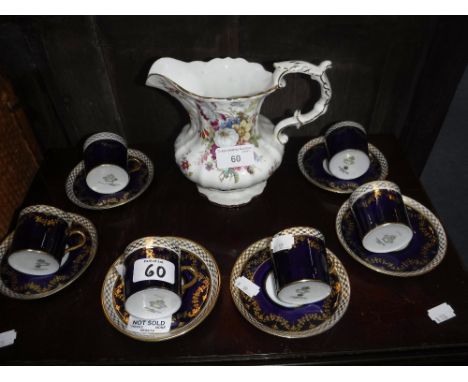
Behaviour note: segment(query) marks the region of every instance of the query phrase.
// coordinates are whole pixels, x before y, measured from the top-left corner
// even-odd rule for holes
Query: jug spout
[[[202,85],[199,80],[192,71],[187,68],[187,63],[172,58],[164,57],[154,62],[150,69],[146,83],[147,86],[155,87],[168,92],[171,94],[178,92],[189,94],[192,93],[197,94],[202,92]]]

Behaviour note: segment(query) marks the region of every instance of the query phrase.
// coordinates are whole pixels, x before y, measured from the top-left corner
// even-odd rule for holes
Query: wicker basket
[[[23,200],[42,159],[38,146],[25,116],[24,112],[19,105],[18,101],[8,80],[0,74],[0,239],[4,237],[6,234],[15,210],[19,207]]]

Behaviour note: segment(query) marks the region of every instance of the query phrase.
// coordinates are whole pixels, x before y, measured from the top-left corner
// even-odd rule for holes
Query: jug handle
[[[293,116],[283,119],[275,126],[274,135],[281,144],[287,143],[289,137],[282,131],[287,127],[295,125],[298,128],[313,121],[326,112],[332,95],[330,83],[326,75],[325,71],[333,66],[331,61],[324,61],[318,66],[312,64],[304,61],[286,61],[274,63],[275,70],[273,74],[273,80],[276,85],[281,88],[286,86],[286,82],[283,77],[288,74],[295,73],[302,73],[310,75],[311,79],[318,81],[321,87],[321,97],[315,104],[312,110],[302,115],[300,110],[296,110]]]

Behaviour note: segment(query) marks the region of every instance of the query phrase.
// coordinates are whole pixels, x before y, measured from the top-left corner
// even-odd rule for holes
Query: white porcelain
[[[182,303],[181,297],[171,291],[160,288],[148,288],[135,293],[126,300],[125,307],[126,311],[130,313],[133,316],[143,319],[154,319],[168,317],[179,310]]]
[[[296,308],[302,306],[303,304],[295,302],[291,303],[288,303],[283,301],[279,299],[277,294],[276,291],[276,282],[275,278],[274,273],[272,270],[268,275],[265,282],[265,291],[269,298],[274,302],[279,305],[283,307],[290,308]]]
[[[180,101],[189,114],[191,122],[183,128],[175,143],[175,159],[185,176],[197,184],[199,192],[206,196],[212,202],[225,206],[236,206],[248,203],[252,198],[262,193],[268,178],[280,165],[284,151],[284,145],[288,139],[283,130],[290,126],[300,127],[314,120],[325,113],[331,98],[331,88],[325,72],[331,65],[331,61],[324,61],[318,66],[302,61],[287,61],[274,64],[276,70],[272,73],[267,71],[259,64],[248,62],[241,58],[217,58],[207,62],[196,61],[188,63],[170,58],[161,58],[152,65],[147,79],[146,84],[166,91]],[[275,126],[266,118],[259,114],[264,98],[286,84],[283,76],[292,73],[305,73],[321,84],[321,97],[310,112],[303,114],[298,110],[292,116],[281,121]],[[218,168],[216,149],[238,148],[245,145],[251,145],[249,157],[248,165]]]
[[[100,194],[114,194],[124,189],[128,185],[130,178],[126,170],[117,165],[107,164],[102,164],[89,171],[86,177],[86,182],[89,188]]]
[[[348,147],[348,148],[338,152],[332,150],[334,153],[329,159],[325,165],[328,167],[328,173],[341,180],[351,180],[360,177],[366,173],[370,166],[370,159],[367,151],[365,152],[359,149]],[[330,148],[327,141],[330,134],[344,127],[353,127],[361,131],[366,137],[367,135],[365,128],[360,124],[353,121],[344,121],[333,124],[325,133],[324,136],[329,151]],[[345,133],[341,135],[341,140],[350,139],[348,134]],[[367,142],[362,141],[362,145],[366,147],[368,146]]]
[[[362,244],[365,249],[373,253],[388,253],[405,249],[410,243],[413,236],[413,230],[407,225],[400,222],[388,222],[370,229],[362,239]],[[349,201],[351,208],[362,197],[370,193],[374,193],[379,190],[389,190],[401,195],[401,190],[395,183],[388,181],[374,181],[360,186],[350,196]]]
[[[99,132],[101,133],[96,133],[87,138],[83,145],[83,151],[85,151],[89,145],[95,142],[102,140],[112,140],[116,141],[120,143],[124,146],[127,147],[127,143],[125,139],[121,136],[117,134],[110,132]]]
[[[108,163],[104,163],[89,170],[86,177],[86,182],[89,188],[100,194],[114,194],[124,189],[128,185],[130,178],[127,170],[115,164]],[[99,132],[101,133],[96,133],[87,138],[83,146],[83,152],[86,157],[85,150],[92,144],[104,140],[110,140],[118,142],[127,150],[127,143],[125,139],[119,135],[111,132]]]
[[[346,180],[350,180],[355,179],[365,174],[368,170],[370,166],[370,160],[368,155],[360,150],[350,149],[346,149],[334,155],[331,160],[327,164],[329,173],[339,179]]]
[[[364,248],[373,253],[386,253],[398,251],[405,249],[409,244],[413,237],[413,231],[406,225],[399,223],[386,223],[386,224],[376,227],[367,233],[362,240],[362,244]]]

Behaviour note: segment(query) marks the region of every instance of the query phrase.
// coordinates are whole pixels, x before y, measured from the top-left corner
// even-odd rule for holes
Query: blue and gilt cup
[[[137,171],[141,164],[135,158],[128,158],[127,144],[124,138],[116,134],[108,132],[94,134],[87,139],[84,144],[83,149],[84,162],[86,174],[86,183],[93,191],[103,194],[112,194],[122,190],[126,187],[130,180],[129,173]],[[131,161],[135,162],[136,166],[130,168]]]
[[[193,267],[180,265],[181,253],[179,247],[168,238],[146,237],[135,241],[128,245],[124,253],[124,265],[125,269],[124,276],[124,292],[126,300],[125,305],[126,311],[133,316],[144,319],[153,319],[167,317],[178,311],[182,303],[182,297],[185,291],[196,283],[198,273]],[[191,277],[187,282],[183,282],[184,273],[190,273]]]
[[[344,121],[333,125],[326,131],[324,135],[327,153],[327,160],[324,166],[331,174],[337,178],[346,180],[355,179],[366,173],[370,165],[367,136],[366,132],[363,126],[355,122],[349,121]]]
[[[10,266],[17,271],[29,275],[40,276],[54,274],[66,263],[69,253],[83,246],[87,240],[84,232],[78,229],[71,229],[71,222],[67,213],[55,207],[40,205],[26,207],[20,213],[14,234],[7,261]],[[72,235],[79,235],[79,241],[75,244],[69,247],[68,243]]]
[[[349,201],[350,207],[359,231],[362,240],[362,244],[365,249],[371,252],[378,253],[386,253],[401,250],[407,247],[413,237],[413,233],[406,209],[399,187],[394,183],[387,181],[373,181],[365,184],[357,188],[351,195]]]
[[[313,303],[325,299],[331,292],[331,288],[326,253],[325,240],[323,234],[319,231],[313,228],[305,227],[299,227],[281,231],[272,238],[271,249],[272,252],[271,257],[275,279],[276,291],[278,299],[286,303],[300,305]]]

